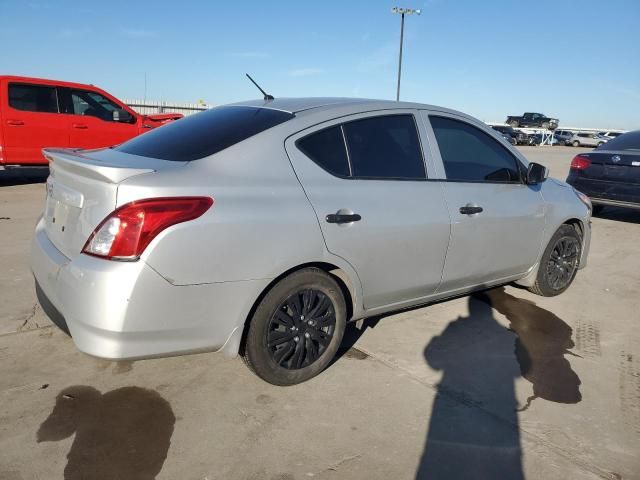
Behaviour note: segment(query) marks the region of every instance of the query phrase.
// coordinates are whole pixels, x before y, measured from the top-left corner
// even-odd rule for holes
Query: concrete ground
[[[208,354],[124,363],[103,362],[77,352],[70,340],[47,320],[36,301],[28,261],[29,239],[44,198],[43,183],[1,186],[0,196],[0,479],[225,479],[393,479],[416,478],[547,479],[640,478],[640,260],[640,212],[607,209],[594,221],[590,266],[579,273],[573,286],[560,297],[542,298],[511,286],[373,320],[349,330],[340,358],[321,375],[302,385],[286,388],[272,387],[252,375],[241,361]],[[529,159],[550,165],[552,175],[564,180],[571,157],[580,150],[564,147],[522,148]]]

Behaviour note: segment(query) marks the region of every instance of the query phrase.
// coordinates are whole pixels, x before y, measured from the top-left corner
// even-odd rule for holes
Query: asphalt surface
[[[123,363],[104,362],[77,352],[71,340],[49,322],[36,302],[28,261],[30,236],[44,200],[44,184],[14,178],[0,188],[0,480],[51,479],[302,479],[306,478],[391,479],[417,478],[544,479],[640,478],[640,260],[640,213],[609,208],[594,220],[589,266],[579,273],[572,287],[560,297],[542,298],[512,286],[363,322],[350,328],[339,359],[317,378],[296,387],[272,387],[251,374],[240,360],[228,360],[215,353]],[[572,156],[581,150],[567,147],[523,147],[528,159],[549,165],[553,176],[564,179]]]

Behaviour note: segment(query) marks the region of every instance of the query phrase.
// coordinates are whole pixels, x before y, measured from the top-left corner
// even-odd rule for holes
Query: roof
[[[303,97],[299,98],[277,98],[273,100],[253,100],[231,104],[237,106],[247,106],[267,108],[278,110],[294,114],[305,111],[315,109],[335,107],[355,106],[362,107],[372,107],[373,109],[404,108],[420,108],[439,109],[441,108],[428,105],[406,102],[399,102],[387,100],[380,100],[360,98],[326,97]]]
[[[31,77],[22,76],[6,75],[0,75],[0,80],[5,80],[26,83],[47,83],[57,85],[78,88],[98,88],[94,85],[90,84],[85,84],[74,82],[70,82],[50,79]]]

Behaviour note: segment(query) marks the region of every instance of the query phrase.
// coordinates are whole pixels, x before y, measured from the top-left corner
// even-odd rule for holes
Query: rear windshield
[[[600,150],[640,150],[640,130],[636,130],[638,131],[634,131],[622,134],[610,140],[604,144],[599,147]]]
[[[132,139],[114,149],[125,153],[147,157],[173,161],[193,161],[214,154],[259,133],[293,118],[293,114],[272,109],[238,106],[219,107],[181,119]]]

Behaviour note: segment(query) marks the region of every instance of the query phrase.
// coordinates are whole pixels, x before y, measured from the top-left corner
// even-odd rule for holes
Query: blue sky
[[[142,98],[146,71],[148,99],[197,102],[200,98],[213,105],[258,97],[256,90],[243,76],[248,71],[274,96],[351,96],[375,98],[395,98],[400,18],[389,11],[396,5],[422,8],[423,14],[406,20],[402,99],[440,105],[464,111],[488,122],[527,111],[537,111],[560,118],[562,125],[640,129],[640,0],[491,1],[463,0],[417,0],[399,4],[393,1],[242,1],[227,2],[182,0],[143,2],[112,0],[108,2],[65,0],[0,0],[0,73],[20,74],[97,84],[120,98]]]

